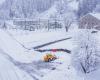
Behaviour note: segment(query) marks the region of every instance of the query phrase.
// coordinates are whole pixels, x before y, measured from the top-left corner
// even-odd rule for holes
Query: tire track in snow
[[[25,63],[21,63],[15,60],[10,56],[2,50],[0,48],[1,53],[11,62],[21,70],[25,71],[27,73],[35,80],[39,80],[35,75],[35,74],[40,75],[37,70],[32,69],[34,70],[33,74],[34,73],[33,75],[28,72],[27,68],[23,68],[25,67],[23,64]],[[24,66],[22,68],[21,64],[22,65]],[[16,73],[16,72],[15,71],[15,73]]]

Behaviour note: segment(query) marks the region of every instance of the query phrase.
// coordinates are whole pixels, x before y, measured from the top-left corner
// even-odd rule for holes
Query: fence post
[[[57,25],[57,21],[55,17],[55,27],[54,27],[56,31]]]
[[[49,32],[49,26],[50,28],[49,23],[49,19],[48,22],[48,26],[47,27]]]
[[[41,29],[41,23],[40,25],[41,21],[39,17],[39,29]]]

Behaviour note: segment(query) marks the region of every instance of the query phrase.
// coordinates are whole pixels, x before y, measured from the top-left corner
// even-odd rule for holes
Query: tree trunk
[[[65,27],[66,31],[67,33],[68,31],[68,27]]]

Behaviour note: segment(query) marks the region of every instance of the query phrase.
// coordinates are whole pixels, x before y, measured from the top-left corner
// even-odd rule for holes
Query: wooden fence
[[[57,30],[55,29],[61,29],[63,26],[63,20],[51,19],[50,20],[44,19],[39,19],[37,20],[13,20],[13,24],[16,25],[16,29],[20,29],[33,31],[37,29],[47,29],[48,30],[53,29]]]

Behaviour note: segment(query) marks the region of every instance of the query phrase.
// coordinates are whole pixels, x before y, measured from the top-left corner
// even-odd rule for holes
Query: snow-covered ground
[[[52,71],[51,72],[46,75],[48,76],[44,76],[41,80],[81,80],[83,79],[79,77],[76,72],[74,68],[72,67],[71,62],[71,55],[66,53],[60,53],[62,52],[58,53],[54,53],[60,58],[54,62],[61,62],[62,64],[58,66],[57,66],[56,70]]]
[[[8,31],[15,39],[26,46],[26,47],[31,48],[36,46],[39,45],[50,42],[61,39],[66,38],[72,37],[68,34],[70,33],[66,33],[63,29],[62,31],[57,30],[59,31],[55,31],[51,32],[53,31],[47,32],[48,31],[40,32],[26,32],[28,31],[24,32],[17,31],[13,32],[15,31],[11,32],[13,31]]]
[[[64,38],[70,37],[72,36],[68,34],[68,33],[60,31],[56,32],[57,31],[49,32],[31,32],[29,33],[28,31],[27,35],[25,32],[23,35],[19,35],[19,32],[21,33],[20,31],[18,32],[10,31],[0,30],[0,49],[4,51],[4,53],[5,53],[7,54],[3,54],[3,52],[0,53],[2,53],[1,56],[2,54],[1,61],[1,66],[4,66],[5,66],[3,61],[2,58],[3,57],[7,62],[6,67],[8,66],[8,68],[5,69],[8,69],[9,68],[12,70],[11,74],[13,75],[15,76],[15,77],[9,77],[13,79],[13,78],[17,79],[15,80],[21,80],[16,78],[15,74],[14,73],[14,71],[20,75],[20,76],[24,74],[25,74],[29,73],[26,71],[30,69],[33,70],[34,69],[39,72],[33,75],[37,76],[42,75],[45,77],[39,77],[41,78],[37,77],[41,80],[45,80],[48,75],[49,78],[50,74],[51,76],[52,79],[53,77],[51,74],[52,74],[56,73],[60,75],[60,73],[63,78],[61,79],[63,80],[64,76],[62,75],[64,74],[66,75],[66,73],[64,73],[64,69],[66,68],[66,70],[70,68],[68,68],[70,65],[70,54],[64,53],[55,53],[56,55],[59,59],[51,63],[47,64],[43,62],[43,55],[47,54],[45,53],[40,53],[33,50],[29,50],[23,47],[21,44],[25,45],[27,48],[34,47],[34,46],[42,44],[48,42],[61,39]],[[72,47],[71,40],[69,41],[68,42],[66,41],[62,42],[51,45],[46,48],[65,48],[66,48],[66,47],[71,50],[73,49],[68,47]],[[9,58],[8,59],[8,61],[7,58],[6,56],[5,58],[5,55],[8,56],[8,57],[10,56],[13,60],[18,62],[22,64],[19,65],[19,67],[14,65],[14,63],[9,60]],[[10,64],[13,68],[16,67],[19,69],[19,71],[18,71],[13,70],[10,67]],[[30,75],[36,72],[29,71],[32,73],[28,75],[28,77],[32,76]],[[4,76],[5,72],[3,75],[3,72],[0,76]],[[23,65],[25,69],[22,69],[22,67]],[[10,73],[11,72],[8,72],[7,77]],[[23,78],[23,80],[24,80],[23,75],[21,79]],[[31,67],[33,64],[33,69]],[[34,43],[31,45],[29,44]],[[62,68],[64,67],[65,65],[65,68]],[[0,68],[2,69],[4,67]],[[52,69],[55,68],[55,70]],[[61,72],[61,73],[59,72],[60,70]],[[31,80],[30,77],[29,80]],[[58,71],[59,73],[56,72]],[[67,74],[67,76],[68,75],[70,74]],[[5,80],[7,79],[2,79]],[[45,48],[47,47],[43,47]],[[62,72],[63,74],[61,74]],[[19,75],[18,77],[19,79]],[[25,79],[27,79],[26,77]],[[28,45],[30,46],[27,46]],[[60,46],[61,44],[61,47]],[[57,46],[59,47],[56,47]]]
[[[87,30],[78,29],[79,19],[83,14],[84,16],[88,13],[95,17],[95,21],[99,23],[95,23],[99,25],[100,15],[99,0],[44,0],[32,0],[0,0],[0,53],[0,80],[100,80],[100,65],[100,35],[100,31],[93,30],[94,32],[91,31],[88,36],[84,31],[86,31]],[[47,62],[46,61],[45,63],[44,58],[46,54],[52,54],[56,56],[58,58],[53,61]],[[32,27],[36,28],[35,31],[31,31],[19,29],[24,27],[25,25],[26,29],[28,27],[32,28]],[[69,53],[62,51],[56,51],[56,49],[59,50],[67,50],[70,52]],[[56,26],[60,27],[61,25],[63,29],[59,28],[56,29]],[[26,22],[21,22],[22,24],[18,22],[24,20]],[[67,27],[66,30],[68,27],[68,32],[66,32],[65,27]],[[44,52],[39,52],[39,50],[44,50]],[[74,54],[77,47],[77,51],[75,55]],[[55,25],[55,30],[50,28],[54,28],[54,24]],[[42,47],[37,48],[35,47],[41,46],[42,44]],[[41,28],[37,29],[39,25]],[[87,49],[84,49],[84,45],[85,47]],[[36,21],[36,24],[33,23]],[[78,66],[78,69],[75,67]],[[90,41],[89,35],[91,39]],[[76,54],[81,53],[78,55]],[[84,19],[83,22],[84,24]],[[92,42],[93,39],[93,44]],[[94,69],[89,69],[92,68]],[[81,34],[82,31],[82,35]]]
[[[1,49],[0,51],[0,80],[33,80],[26,72],[22,71],[11,62],[9,60],[7,57],[8,56],[5,56],[3,51]]]
[[[60,48],[67,49],[73,51],[73,49],[78,45],[74,44],[74,39],[73,39],[80,30],[76,29],[71,30],[71,28],[67,34],[65,31],[52,31],[48,32],[44,31],[45,32],[28,32],[12,30],[0,30],[0,80],[36,80],[95,80],[96,77],[96,76],[98,77],[96,80],[99,80],[99,78],[98,74],[100,73],[100,70],[97,71],[87,75],[88,76],[80,76],[77,72],[75,68],[73,66],[71,62],[72,56],[72,54],[69,54],[65,52],[46,52],[42,53],[34,51],[32,48],[33,47],[49,42],[57,40],[64,38],[72,37],[73,38],[64,41],[46,46],[40,49],[51,49]],[[49,63],[47,63],[43,62],[43,56],[47,53],[51,53],[56,55],[58,59]],[[99,31],[98,33],[92,35],[100,35]],[[91,79],[90,75],[93,75],[92,79]],[[30,49],[31,48],[31,50],[27,50]],[[11,61],[12,60],[14,61]]]
[[[28,62],[32,61],[32,58],[33,54],[29,54],[29,52],[22,47],[17,41],[13,39],[14,38],[10,36],[6,31],[0,30],[0,50],[1,48],[4,52],[5,50],[5,53],[9,54],[9,55],[15,59],[15,60],[24,62]]]

